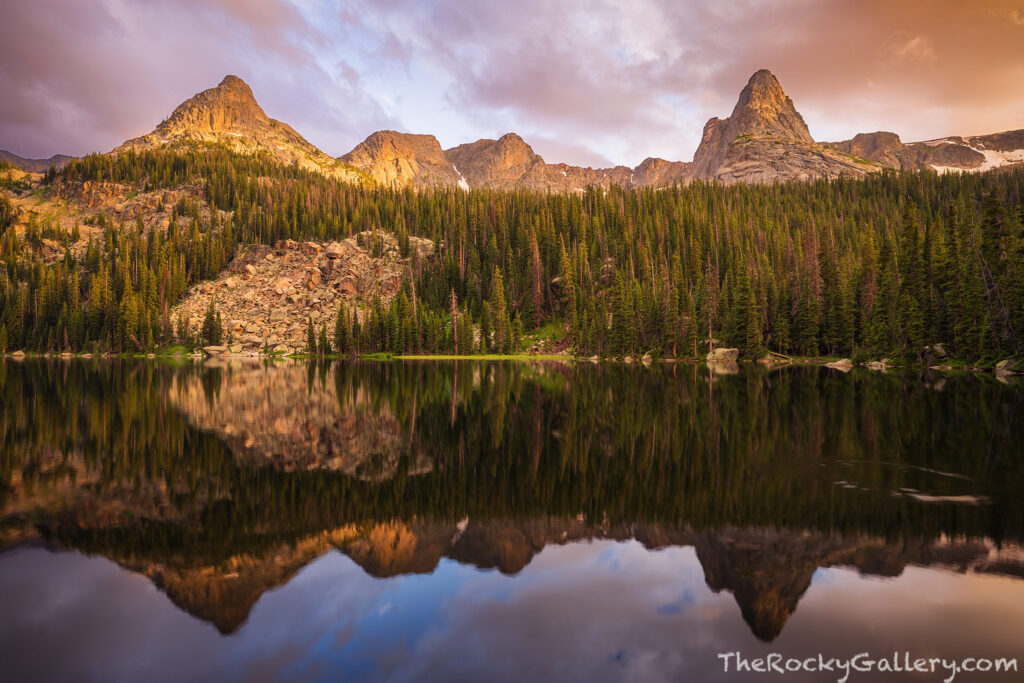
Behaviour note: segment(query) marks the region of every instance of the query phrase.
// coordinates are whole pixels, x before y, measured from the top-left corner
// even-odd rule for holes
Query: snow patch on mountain
[[[458,174],[459,178],[457,182],[458,187],[465,191],[469,191],[470,187],[468,183],[462,174],[454,164],[452,166],[456,173]]]

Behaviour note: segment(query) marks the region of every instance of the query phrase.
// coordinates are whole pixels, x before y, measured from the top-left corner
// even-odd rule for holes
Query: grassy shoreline
[[[472,355],[367,353],[356,356],[334,354],[316,355],[279,352],[267,354],[230,354],[216,355],[208,358],[268,360],[319,360],[410,361],[509,361],[529,362],[546,361],[635,364],[642,365],[661,363],[682,363],[687,364],[708,362],[704,357],[652,357],[647,364],[638,358],[579,356],[568,354],[476,354]],[[71,353],[8,352],[0,355],[3,358],[19,359],[24,358],[73,359],[136,359],[185,361],[191,359],[207,358],[202,354],[177,346],[146,353],[111,354],[83,352]],[[939,372],[963,372],[992,373],[995,366],[991,363],[973,364],[963,360],[947,359],[942,364],[931,366],[914,363],[887,363],[886,369],[899,370],[923,370],[928,369]],[[777,368],[789,365],[827,365],[843,359],[839,357],[825,356],[793,356],[790,360],[776,363],[763,363],[756,359],[738,359],[737,363]],[[867,363],[854,363],[851,367],[865,367]]]

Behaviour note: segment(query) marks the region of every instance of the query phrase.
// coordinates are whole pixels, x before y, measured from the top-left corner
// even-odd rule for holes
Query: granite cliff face
[[[731,115],[725,119],[711,118],[705,126],[701,141],[695,153],[690,176],[695,179],[715,180],[727,183],[743,182],[752,183],[813,179],[846,175],[859,176],[882,168],[874,162],[859,160],[837,150],[815,143],[802,117],[771,71],[762,69],[755,73],[741,92]]]
[[[465,177],[472,187],[494,188],[527,185],[535,185],[546,180],[546,164],[518,134],[509,133],[496,140],[483,139],[446,150],[446,154]]]
[[[333,159],[307,141],[287,124],[269,118],[256,101],[249,86],[237,76],[228,75],[215,87],[201,92],[179,105],[168,118],[159,124],[151,133],[127,141],[115,149],[114,153],[130,150],[141,150],[189,142],[220,143],[240,153],[264,152],[283,164],[297,163],[300,167],[344,180],[358,181],[362,176],[352,168]]]
[[[468,189],[468,185],[445,154],[436,138],[431,135],[417,135],[386,130],[373,133],[349,153],[342,156],[339,160],[365,171],[372,180],[381,185],[402,187],[408,185],[417,187],[458,186]]]

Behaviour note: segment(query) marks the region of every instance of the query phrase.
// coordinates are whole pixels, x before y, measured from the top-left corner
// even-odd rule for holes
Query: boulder
[[[888,367],[887,359],[883,359],[880,361],[870,361],[865,364],[868,369],[880,371],[884,371]]]
[[[1014,374],[1024,369],[1024,364],[1021,363],[1013,359],[1006,359],[997,363],[995,367],[995,373],[999,375],[1005,375]]]
[[[245,271],[249,274],[247,275],[252,276],[256,275],[257,271],[257,270],[254,265],[250,264],[246,264],[245,267]]]
[[[347,276],[338,282],[336,286],[339,292],[345,295],[354,296],[359,294],[358,285],[354,277]]]
[[[936,343],[925,347],[923,351],[923,359],[926,365],[933,365],[947,358],[948,354],[944,347],[944,345],[940,343]]]
[[[850,359],[844,358],[837,361],[830,363],[826,364],[826,368],[827,367],[838,370],[842,372],[848,372],[852,369],[853,365]]]
[[[738,348],[717,348],[710,351],[707,355],[706,360],[710,362],[733,363],[737,361],[739,354]]]
[[[326,256],[330,259],[335,259],[343,257],[344,251],[342,245],[336,241],[328,244],[325,251]]]
[[[222,355],[228,353],[228,347],[224,345],[211,345],[209,346],[202,347],[202,352],[208,356],[213,356]]]

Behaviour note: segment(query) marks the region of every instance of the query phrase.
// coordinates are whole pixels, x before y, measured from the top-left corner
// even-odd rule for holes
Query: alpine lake
[[[1024,657],[1024,378],[922,370],[842,371],[814,365],[787,366],[442,360],[190,362],[0,359],[0,681],[342,680],[347,681],[832,681],[844,671],[738,672],[729,652],[753,660],[777,653],[785,659],[872,657],[1017,658]],[[878,668],[849,674],[849,681],[944,680],[949,672],[897,673]],[[957,675],[956,681],[1023,680],[1019,672]]]

